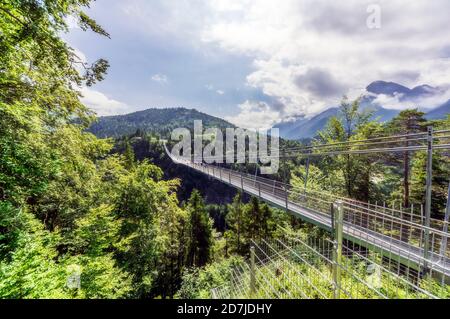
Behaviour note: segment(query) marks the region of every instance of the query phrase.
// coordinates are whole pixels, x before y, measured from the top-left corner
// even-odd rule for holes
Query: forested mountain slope
[[[204,128],[213,127],[217,127],[221,129],[230,128],[234,127],[234,125],[224,120],[198,111],[194,109],[178,108],[168,108],[162,109],[156,108],[152,108],[146,110],[124,115],[100,117],[88,130],[100,138],[109,137],[118,137],[135,133],[138,129],[150,133],[158,134],[159,136],[167,138],[174,129],[179,128],[184,128],[193,129],[195,120],[201,120]]]

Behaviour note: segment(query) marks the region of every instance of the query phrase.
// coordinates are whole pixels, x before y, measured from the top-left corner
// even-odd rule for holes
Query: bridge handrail
[[[327,195],[335,198],[335,199],[347,201],[357,202],[361,204],[374,206],[373,204],[360,201],[342,196],[334,195],[325,191],[316,191],[308,188],[307,192],[310,192],[322,194],[327,194]],[[261,176],[257,176],[256,179],[258,181],[263,180],[267,181],[267,186],[270,181],[270,186],[273,187],[273,183],[280,184],[285,187],[288,187],[294,189],[299,189],[299,187],[295,187],[289,184],[279,181],[267,178]],[[226,172],[230,172],[234,174],[242,175],[254,180],[255,176],[248,173],[235,171],[230,169],[224,168],[215,168]],[[410,211],[406,211],[390,208],[392,207],[382,207],[387,211],[393,212],[397,212],[406,215],[411,215]],[[438,223],[443,223],[443,221],[437,219],[431,218],[431,221]],[[212,165],[208,164],[202,164],[207,166],[212,167]],[[278,189],[282,189],[284,192],[284,188],[277,187]],[[193,163],[197,166],[198,164]],[[304,190],[299,190],[302,191]]]
[[[212,167],[216,170],[220,170],[223,172],[227,172],[234,175],[241,176],[246,179],[252,181],[256,181],[264,185],[269,186],[272,188],[280,190],[283,192],[287,192],[304,196],[314,199],[318,199],[319,198],[308,195],[303,194],[299,192],[292,191],[298,189],[288,184],[278,181],[259,176],[256,177],[247,173],[235,171],[230,169],[224,168],[215,167],[209,164],[204,164],[200,167]],[[374,212],[379,215],[388,217],[400,222],[405,223],[423,229],[427,229],[433,232],[442,236],[448,237],[449,235],[436,228],[430,227],[413,222],[407,219],[402,219],[398,217],[368,208],[368,207],[359,206],[359,207],[364,209],[368,211]],[[357,202],[361,204],[371,204],[344,197],[342,197],[326,193],[330,196],[343,201],[354,206],[357,206],[354,202]],[[403,214],[407,215],[411,215],[411,213],[393,209],[386,207],[386,210]],[[442,221],[432,218],[431,220],[439,223],[443,223]],[[283,186],[292,189],[287,191]],[[308,190],[307,192],[313,192],[318,193],[318,191],[312,191]],[[194,166],[200,164],[192,163]],[[332,201],[327,202],[332,204]],[[270,185],[268,181],[271,181]],[[320,194],[324,194],[323,192]]]
[[[276,194],[275,190],[279,190],[289,196],[289,194],[297,194],[309,199],[320,200],[323,202],[332,203],[307,194],[297,192],[298,188],[292,188],[291,186],[281,182],[262,177],[251,175],[247,173],[239,172],[229,169],[217,167],[207,164],[201,164],[194,163],[184,160],[175,159],[177,162],[184,163],[189,166],[201,171],[205,170],[201,168],[206,168],[207,174],[217,178],[216,174],[211,174],[210,170],[225,172],[230,177],[233,175],[254,183],[259,183],[258,187],[260,190],[261,184],[269,187],[273,189],[271,193],[274,197],[285,199],[285,198]],[[428,230],[429,232],[442,237],[449,237],[449,234],[437,229],[423,225],[382,212],[366,207],[359,205],[353,199],[341,198],[344,199],[344,203],[349,206],[347,209],[375,218],[385,218],[386,222],[395,222],[409,227],[413,227],[422,231]],[[323,216],[327,216],[329,215],[312,209]],[[365,206],[371,204],[367,203],[359,202],[365,204]],[[169,155],[173,160],[175,158],[169,154]],[[398,211],[402,214],[406,212]],[[331,196],[335,198],[338,196]]]

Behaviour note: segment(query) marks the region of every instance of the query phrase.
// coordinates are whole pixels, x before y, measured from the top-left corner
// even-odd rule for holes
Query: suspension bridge
[[[282,159],[303,157],[307,159],[306,176],[308,176],[310,158],[317,156],[360,155],[376,156],[381,153],[399,153],[423,151],[427,152],[427,164],[426,201],[423,206],[406,210],[402,207],[388,207],[384,204],[361,202],[353,199],[340,197],[333,194],[309,190],[305,181],[305,188],[297,188],[282,182],[205,163],[188,160],[172,155],[166,147],[166,152],[174,163],[188,167],[279,208],[283,209],[305,221],[328,231],[333,232],[334,204],[338,201],[342,203],[343,211],[343,238],[354,245],[376,252],[384,258],[414,270],[421,276],[427,274],[446,282],[450,280],[450,244],[448,230],[449,204],[443,221],[431,218],[431,192],[433,152],[449,150],[450,130],[434,131],[430,127],[428,132],[375,138],[366,140],[309,146],[282,150],[281,155]]]

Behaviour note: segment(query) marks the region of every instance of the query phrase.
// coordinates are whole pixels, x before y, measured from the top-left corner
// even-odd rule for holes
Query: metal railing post
[[[256,278],[255,259],[255,248],[253,245],[250,249],[250,296],[253,297],[255,296],[256,290]]]
[[[215,288],[211,290],[212,298],[213,299],[219,299],[217,295],[217,293],[216,288]]]
[[[425,210],[425,220],[424,224],[425,228],[424,233],[424,272],[427,272],[428,264],[429,253],[430,245],[429,241],[430,237],[430,230],[429,232],[431,213],[432,189],[432,172],[433,150],[433,127],[429,125],[428,129],[427,142],[427,157],[426,180],[426,187]]]
[[[309,175],[310,161],[310,157],[307,158],[306,167],[305,177],[304,186],[304,191],[305,197],[307,192],[307,187]]]
[[[448,239],[447,234],[448,236],[448,230],[450,215],[450,183],[449,183],[447,200],[445,216],[444,218],[443,233],[445,234],[442,239],[441,244],[440,254],[441,258],[444,258],[446,254],[447,248]]]
[[[241,188],[243,192],[244,189],[243,180],[243,176],[241,171],[240,175],[241,179]]]
[[[341,293],[341,270],[342,258],[343,236],[343,201],[337,201],[332,208],[331,215],[332,213],[332,227],[334,239],[333,246],[333,265],[332,263],[333,271],[334,293],[334,299],[340,299]]]
[[[258,188],[259,198],[261,198],[261,185],[259,181],[258,182]]]
[[[288,191],[286,183],[285,185],[285,198],[286,210],[288,210]]]
[[[333,203],[330,205],[330,209],[331,225],[331,233],[334,239],[335,229],[335,221],[334,223],[335,217],[335,203]]]

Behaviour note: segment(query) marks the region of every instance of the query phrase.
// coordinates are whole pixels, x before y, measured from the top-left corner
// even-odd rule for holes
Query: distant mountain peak
[[[366,88],[367,92],[378,95],[378,94],[382,94],[392,96],[399,94],[402,94],[403,97],[407,99],[414,99],[418,97],[424,97],[432,95],[441,93],[441,90],[439,88],[433,87],[427,84],[417,86],[412,89],[402,85],[394,82],[380,81],[373,82]]]
[[[175,129],[181,127],[191,129],[194,127],[194,120],[202,120],[204,128],[215,127],[222,129],[236,126],[222,119],[207,114],[194,109],[188,109],[181,106],[176,108],[152,108],[128,114],[103,117],[99,117],[97,121],[87,130],[101,138],[110,137],[119,137],[125,135],[130,135],[134,133],[138,130],[159,134],[166,137]]]
[[[379,81],[375,81],[370,84],[366,89],[368,92],[375,94],[381,94],[390,95],[392,96],[396,94],[408,94],[412,91],[410,89],[404,86],[394,82]]]
[[[426,85],[422,85],[414,87],[411,91],[411,95],[415,97],[422,96],[428,96],[440,93],[440,90],[437,88],[424,84]]]

